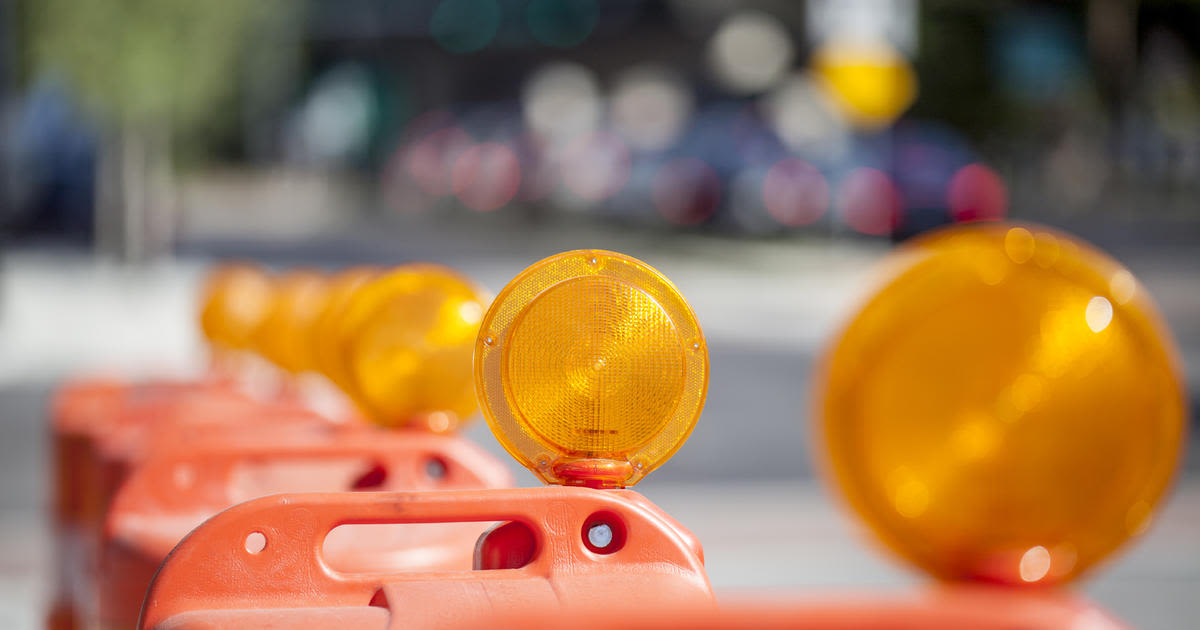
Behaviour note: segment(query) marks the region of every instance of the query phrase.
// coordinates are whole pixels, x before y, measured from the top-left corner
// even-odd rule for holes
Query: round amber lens
[[[477,410],[471,371],[471,356],[486,298],[480,289],[452,270],[434,265],[411,265],[381,276],[363,287],[350,302],[345,315],[345,365],[356,395],[377,422],[389,426],[420,425],[438,432],[452,430]]]
[[[346,342],[341,336],[339,329],[340,323],[356,292],[380,273],[378,269],[370,267],[355,267],[340,272],[329,280],[324,304],[312,329],[312,347],[317,370],[335,384],[344,389],[348,389],[351,378],[346,369],[344,357],[344,347]]]
[[[511,330],[505,363],[509,374],[542,374],[542,378],[513,380],[509,385],[510,405],[538,436],[562,450],[589,456],[597,454],[625,454],[647,443],[664,429],[680,399],[685,382],[684,349],[677,330],[664,310],[646,292],[608,277],[591,276],[566,280],[549,288],[533,299]],[[555,349],[573,348],[568,354]]]
[[[895,254],[892,280],[859,311],[833,346],[818,384],[825,443],[835,482],[868,524],[896,552],[940,578],[1040,584],[1066,581],[1083,572],[1147,526],[1177,465],[1185,424],[1182,387],[1174,345],[1147,293],[1123,266],[1073,238],[1040,227],[992,224],[948,229],[916,241]]]
[[[255,332],[262,324],[270,310],[273,299],[273,287],[271,278],[259,267],[249,264],[234,263],[219,266],[211,272],[205,282],[201,297],[200,326],[206,338],[216,346],[232,349],[248,349],[252,345]]]
[[[477,390],[489,424],[510,453],[549,483],[593,483],[596,479],[571,479],[572,475],[617,475],[596,485],[631,485],[670,457],[692,431],[702,406],[707,379],[707,352],[693,313],[672,285],[646,264],[618,254],[587,250],[562,254],[533,265],[505,288],[484,319],[476,349]]]
[[[309,340],[312,335],[312,329],[323,307],[326,296],[326,280],[322,273],[311,270],[296,270],[287,273],[277,279],[273,302],[264,321],[257,331],[257,346],[263,356],[285,370],[296,373],[317,369]]]

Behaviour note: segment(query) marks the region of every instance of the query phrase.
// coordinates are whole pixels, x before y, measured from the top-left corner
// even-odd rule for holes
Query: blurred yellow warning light
[[[349,389],[351,378],[346,367],[345,354],[345,343],[340,334],[341,321],[356,292],[381,273],[379,269],[367,266],[351,267],[338,273],[329,278],[324,302],[311,331],[312,351],[316,370],[327,377],[330,381],[344,390]]]
[[[360,404],[374,421],[384,426],[422,428],[438,432],[452,431],[477,410],[471,371],[473,345],[488,297],[480,288],[450,268],[429,264],[408,265],[383,274],[362,285],[352,296],[342,316],[339,336],[344,342],[344,372],[349,386],[347,393]]]
[[[483,319],[475,346],[475,385],[484,414],[500,443],[519,461],[546,483],[598,487],[624,487],[633,485],[672,456],[687,439],[698,419],[705,398],[708,375],[707,347],[691,307],[669,281],[645,263],[621,254],[597,250],[578,250],[552,256],[526,269],[502,290]]]
[[[846,119],[856,127],[871,130],[889,125],[913,103],[917,93],[917,77],[908,60],[886,42],[864,42],[831,40],[814,51],[812,62],[813,72]]]
[[[273,282],[266,272],[256,265],[245,263],[228,263],[216,267],[206,278],[200,297],[201,307],[199,321],[202,332],[211,344],[217,348],[228,350],[247,350],[253,345],[255,332],[266,318],[273,302]]]
[[[261,355],[288,372],[299,373],[317,369],[311,343],[312,329],[324,307],[327,293],[327,280],[323,274],[315,270],[297,269],[286,273],[276,279],[273,300],[266,316],[255,333],[256,345]]]
[[[941,579],[969,579],[1012,584],[1047,584],[1072,580],[1147,528],[1179,463],[1186,425],[1185,399],[1177,350],[1150,297],[1127,269],[1087,244],[1065,234],[1037,226],[990,223],[946,229],[911,242],[895,254],[887,283],[854,316],[828,353],[817,389],[825,452],[837,486],[878,536],[900,555]]]

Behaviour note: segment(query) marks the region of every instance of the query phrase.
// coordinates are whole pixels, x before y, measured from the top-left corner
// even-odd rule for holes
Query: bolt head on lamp
[[[817,387],[824,449],[834,482],[874,533],[906,560],[943,579],[971,579],[1013,584],[1043,584],[1067,581],[1084,572],[1148,526],[1177,467],[1186,424],[1183,388],[1175,346],[1147,292],[1122,265],[1073,237],[1041,227],[1004,224],[977,224],[942,230],[912,242],[893,255],[886,285],[853,316],[826,356]]]
[[[226,350],[247,350],[253,345],[255,332],[265,320],[273,302],[273,283],[267,273],[258,266],[246,263],[231,263],[218,266],[208,274],[201,293],[199,321],[202,332],[214,347]]]
[[[552,256],[524,270],[500,292],[483,319],[475,346],[475,383],[480,405],[494,434],[509,453],[546,483],[598,487],[624,487],[633,485],[672,456],[686,440],[697,421],[705,399],[708,375],[707,347],[694,313],[675,287],[649,265],[625,255],[599,250],[578,250]]]
[[[429,264],[413,264],[384,273],[362,285],[348,302],[337,335],[343,344],[342,367],[349,383],[348,394],[363,407],[373,421],[384,426],[424,428],[436,432],[452,431],[477,411],[471,372],[472,350],[487,296],[480,288],[450,268]]]

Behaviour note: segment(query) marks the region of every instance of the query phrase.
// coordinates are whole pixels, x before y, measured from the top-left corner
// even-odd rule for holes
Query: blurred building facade
[[[681,0],[314,0],[304,3],[268,3],[253,13],[220,1],[202,9],[174,0],[139,20],[107,19],[139,9],[146,0],[106,0],[89,9],[119,38],[111,81],[136,86],[147,96],[99,105],[77,78],[95,71],[64,43],[76,14],[69,3],[6,2],[0,12],[5,44],[0,54],[5,109],[4,224],[10,233],[74,234],[82,240],[117,230],[116,250],[133,240],[164,241],[136,255],[167,250],[179,231],[212,223],[196,200],[212,200],[228,182],[254,189],[262,208],[230,213],[236,217],[308,200],[345,222],[434,213],[457,221],[497,213],[528,221],[564,215],[666,230],[706,230],[725,234],[904,237],[947,222],[1012,216],[1072,223],[1100,215],[1194,225],[1200,186],[1200,87],[1197,77],[1200,8],[1189,2],[963,3],[940,0],[783,1]],[[177,62],[159,55],[163,31],[214,28],[243,25],[211,52],[198,34]],[[213,86],[171,98],[157,96],[193,83]],[[328,194],[274,193],[299,188]],[[194,62],[209,52],[221,62]],[[160,64],[140,74],[148,57]]]

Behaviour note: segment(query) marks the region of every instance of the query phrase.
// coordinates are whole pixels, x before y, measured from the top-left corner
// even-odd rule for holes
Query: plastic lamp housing
[[[454,270],[433,264],[413,264],[380,275],[357,289],[344,311],[338,333],[343,346],[343,369],[349,384],[348,392],[377,424],[392,427],[417,427],[439,432],[452,431],[477,411],[471,370],[474,341],[488,297],[483,290]]]
[[[916,240],[893,254],[884,286],[854,315],[827,353],[817,387],[820,440],[834,483],[876,535],[900,556],[938,578],[979,580],[1013,584],[1047,584],[1068,581],[1085,572],[1149,526],[1178,465],[1186,426],[1183,384],[1175,346],[1146,289],[1119,263],[1072,236],[1034,225],[979,224],[942,230]]]
[[[312,345],[308,340],[312,337],[312,330],[324,306],[327,295],[327,278],[321,273],[314,270],[301,269],[288,272],[277,279],[272,304],[262,324],[256,331],[257,347],[262,355],[281,368],[292,373],[315,371],[317,367]]]
[[[265,271],[258,266],[246,263],[230,263],[217,266],[208,276],[201,291],[199,321],[202,333],[213,346],[228,350],[247,350],[254,344],[254,335],[267,317],[274,299],[274,289],[272,280]]]
[[[546,258],[525,270],[502,290],[484,317],[475,346],[475,382],[481,408],[494,434],[509,453],[546,483],[603,487],[631,486],[668,459],[684,443],[698,420],[706,393],[708,374],[707,347],[694,313],[679,292],[665,277],[643,262],[621,254],[597,250],[577,250]]]
[[[363,266],[346,269],[332,276],[328,282],[324,303],[312,327],[312,336],[311,343],[313,356],[317,371],[343,390],[351,389],[351,378],[346,365],[344,346],[347,342],[341,336],[342,321],[357,292],[380,274],[382,270],[372,267]]]

